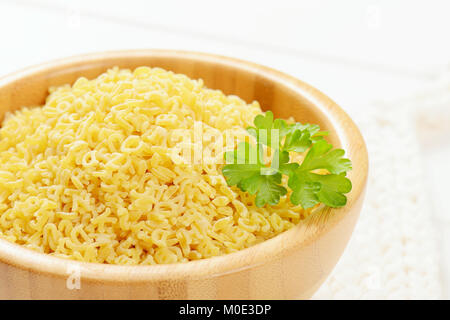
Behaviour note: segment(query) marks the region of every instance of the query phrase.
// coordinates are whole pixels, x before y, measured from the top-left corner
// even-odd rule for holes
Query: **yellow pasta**
[[[73,84],[52,88],[44,106],[25,108],[7,115],[0,130],[0,237],[46,254],[88,262],[134,265],[166,264],[201,259],[237,251],[264,241],[290,228],[310,213],[282,198],[277,206],[259,208],[254,205],[253,197],[233,187],[229,187],[221,173],[223,152],[234,148],[239,141],[250,138],[244,129],[251,125],[254,117],[262,112],[257,102],[248,104],[236,96],[226,96],[220,91],[206,88],[201,80],[191,80],[186,76],[156,68],[140,67],[134,70],[112,68],[92,81],[81,77]]]

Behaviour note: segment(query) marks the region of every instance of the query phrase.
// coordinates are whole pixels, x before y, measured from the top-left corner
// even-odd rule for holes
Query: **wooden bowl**
[[[72,83],[80,76],[94,78],[110,67],[134,68],[142,65],[162,68],[185,74],[192,78],[203,78],[207,87],[219,89],[228,94],[236,94],[248,102],[257,100],[265,110],[271,109],[276,116],[286,118],[292,115],[297,121],[316,123],[330,132],[330,142],[345,149],[354,166],[349,176],[353,184],[353,190],[348,195],[348,205],[339,209],[328,208],[314,214],[295,227],[269,240],[239,252],[202,260],[176,264],[149,266],[123,266],[77,262],[41,254],[4,240],[0,240],[0,299],[226,299],[287,299],[311,297],[327,277],[339,259],[350,237],[362,205],[368,170],[368,161],[366,147],[358,128],[345,112],[323,93],[303,82],[280,72],[249,62],[208,54],[177,51],[155,50],[139,50],[91,54],[64,59],[36,66],[0,79],[0,121],[6,112],[23,107],[43,104],[50,86]],[[76,282],[79,274],[81,281]]]

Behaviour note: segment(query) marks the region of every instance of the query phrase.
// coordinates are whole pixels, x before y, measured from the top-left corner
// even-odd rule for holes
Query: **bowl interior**
[[[344,209],[328,209],[310,219],[306,223],[265,242],[241,251],[223,256],[180,264],[143,267],[139,266],[133,267],[78,263],[87,269],[84,273],[85,278],[114,281],[118,278],[129,281],[138,281],[144,279],[182,278],[192,276],[212,276],[220,272],[228,272],[260,264],[302,247],[324,234],[341,220],[356,202],[360,203],[367,176],[367,155],[363,139],[354,123],[334,102],[317,90],[301,81],[271,69],[255,64],[234,59],[205,54],[175,51],[153,50],[130,51],[93,54],[65,59],[30,68],[0,79],[0,122],[6,112],[16,110],[24,106],[34,106],[44,104],[50,86],[71,84],[78,78],[82,76],[92,79],[113,66],[133,69],[139,66],[159,67],[189,76],[195,79],[202,78],[208,87],[221,90],[227,94],[237,95],[248,102],[258,100],[264,110],[272,110],[276,117],[287,118],[293,116],[297,121],[319,124],[323,130],[330,131],[329,141],[335,145],[343,147],[352,161],[355,169],[348,175],[353,184],[353,190],[348,196],[348,204]],[[0,240],[0,261],[35,270],[64,276],[69,263],[75,262],[43,255]]]

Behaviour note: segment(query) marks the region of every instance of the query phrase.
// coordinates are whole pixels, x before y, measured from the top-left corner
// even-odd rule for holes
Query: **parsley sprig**
[[[267,204],[272,205],[279,203],[281,197],[287,195],[287,189],[282,184],[282,175],[288,176],[287,186],[291,189],[290,200],[294,205],[300,205],[304,208],[309,208],[321,203],[333,207],[341,207],[345,205],[347,200],[345,194],[351,191],[352,185],[350,180],[345,177],[347,171],[351,170],[351,160],[343,158],[345,152],[341,149],[332,149],[332,145],[323,138],[329,133],[321,130],[318,125],[297,123],[289,124],[283,120],[273,118],[273,113],[269,111],[262,115],[255,116],[254,127],[247,128],[248,133],[256,138],[257,144],[253,145],[247,142],[241,142],[234,151],[225,153],[226,164],[223,168],[222,172],[230,186],[238,186],[241,190],[256,196],[255,203],[259,208]],[[302,153],[307,152],[301,163],[289,162],[291,152]],[[264,148],[270,148],[272,157],[271,161],[267,163],[264,160]]]

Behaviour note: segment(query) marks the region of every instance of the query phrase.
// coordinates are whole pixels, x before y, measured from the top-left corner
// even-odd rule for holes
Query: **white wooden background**
[[[136,48],[170,48],[209,52],[238,57],[270,66],[295,76],[317,87],[331,97],[350,113],[376,100],[390,100],[411,95],[432,84],[450,69],[450,1],[341,0],[300,1],[296,0],[256,1],[232,0],[223,1],[191,0],[187,1],[159,0],[96,1],[90,0],[0,0],[0,76],[28,66],[53,59],[87,52]],[[424,163],[428,164],[428,185],[436,213],[434,217],[440,241],[442,280],[444,284],[446,297],[450,295],[450,207],[446,202],[450,189],[445,182],[450,180],[450,144],[446,141],[446,148],[424,145]]]

